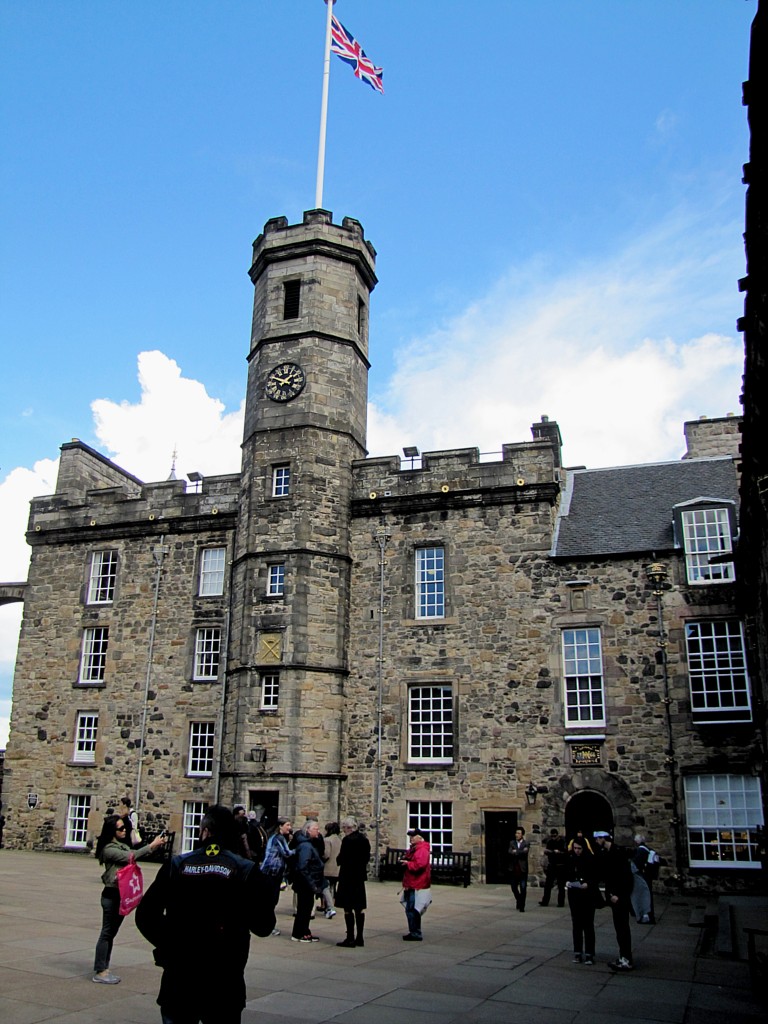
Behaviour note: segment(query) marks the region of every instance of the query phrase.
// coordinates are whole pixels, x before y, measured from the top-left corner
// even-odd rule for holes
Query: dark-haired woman
[[[596,907],[602,904],[602,897],[599,889],[597,868],[592,854],[587,851],[585,841],[576,837],[572,842],[567,862],[566,873],[566,887],[572,922],[573,948],[573,962],[594,965],[595,940],[594,918]]]
[[[124,919],[119,913],[120,899],[116,877],[118,869],[128,864],[132,855],[137,860],[147,857],[166,842],[165,835],[159,835],[150,843],[131,851],[126,831],[126,821],[119,816],[112,814],[107,817],[97,841],[95,855],[105,869],[102,875],[103,888],[101,896],[103,919],[101,932],[96,944],[93,983],[116,984],[122,979],[109,970],[113,941]]]

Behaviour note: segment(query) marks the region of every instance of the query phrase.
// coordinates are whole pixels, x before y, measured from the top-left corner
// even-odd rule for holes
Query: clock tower
[[[340,809],[350,574],[349,513],[353,461],[366,456],[369,297],[375,285],[375,249],[365,240],[360,222],[346,217],[338,226],[325,209],[305,212],[302,224],[289,225],[286,218],[270,219],[254,244],[250,274],[255,290],[246,400],[239,516],[233,555],[231,619],[229,630],[221,799],[267,806],[297,819],[308,812],[335,817]]]

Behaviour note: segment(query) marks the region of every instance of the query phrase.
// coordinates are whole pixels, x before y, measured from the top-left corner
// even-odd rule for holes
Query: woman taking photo
[[[165,835],[161,834],[150,843],[132,851],[127,835],[125,819],[113,814],[107,817],[97,841],[95,855],[105,869],[102,875],[103,888],[101,896],[103,919],[101,932],[96,945],[93,982],[105,984],[118,984],[121,979],[109,970],[113,941],[124,919],[119,913],[120,899],[116,877],[118,869],[128,864],[132,856],[137,860],[147,857],[166,842]]]
[[[595,939],[594,916],[596,908],[602,904],[602,898],[598,884],[597,869],[592,854],[587,852],[584,840],[577,837],[572,842],[568,858],[566,872],[566,887],[572,922],[573,948],[573,963],[583,963],[587,965],[594,965]]]

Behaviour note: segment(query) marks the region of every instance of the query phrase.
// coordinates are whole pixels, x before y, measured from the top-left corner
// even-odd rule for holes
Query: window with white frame
[[[290,466],[286,464],[272,466],[272,497],[285,497],[289,495],[290,491]]]
[[[268,566],[267,591],[267,596],[279,596],[284,594],[285,574],[285,563],[275,563]]]
[[[105,677],[106,660],[109,640],[109,627],[93,627],[84,629],[79,676],[79,683],[84,684],[91,684],[103,682]]]
[[[218,678],[220,662],[221,640],[221,627],[204,627],[196,630],[195,641],[194,671],[193,678],[197,680],[214,680]]]
[[[431,853],[449,853],[453,851],[453,830],[452,803],[443,801],[409,801],[408,806],[408,829],[418,828],[424,831],[429,837]]]
[[[223,594],[224,588],[226,557],[226,547],[203,549],[201,554],[198,592],[199,596],[219,596]]]
[[[434,686],[413,686],[409,688],[409,723],[408,760],[414,762],[449,763],[453,761],[453,694],[451,685],[438,685]]]
[[[188,774],[192,776],[211,776],[213,772],[215,726],[213,722],[191,722],[190,727],[188,769]]]
[[[279,673],[263,673],[261,676],[261,710],[277,710],[279,703]]]
[[[84,848],[87,843],[88,820],[91,808],[91,795],[71,795],[68,797],[65,845],[69,847]]]
[[[684,781],[689,857],[690,867],[714,868],[760,869],[759,843],[757,831],[764,824],[759,777],[753,776],[721,774],[717,775],[698,775],[685,777]]]
[[[694,509],[681,512],[683,542],[686,558],[687,579],[689,584],[704,584],[728,582],[735,579],[734,562],[723,557],[733,552],[732,532],[729,509],[724,507],[711,507]]]
[[[570,628],[562,630],[562,647],[564,686],[565,716],[566,725],[578,725],[582,723],[597,725],[605,723],[605,707],[600,628]]]
[[[737,620],[724,619],[686,622],[685,628],[692,715],[697,722],[727,723],[752,720],[749,682],[746,665],[746,657],[741,623]]]
[[[99,717],[97,712],[89,711],[80,711],[77,715],[75,727],[75,738],[73,756],[73,761],[79,763],[94,763],[95,756]]]
[[[105,604],[113,602],[117,575],[118,555],[117,550],[105,550],[94,552],[91,556],[90,569],[87,596],[87,604]]]
[[[442,618],[445,614],[445,553],[443,547],[416,548],[415,561],[416,619]]]
[[[192,851],[197,844],[201,821],[205,813],[206,805],[201,801],[184,801],[183,805],[182,820],[181,853]]]

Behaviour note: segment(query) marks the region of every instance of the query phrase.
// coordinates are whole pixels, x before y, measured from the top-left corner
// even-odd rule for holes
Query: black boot
[[[335,944],[340,947],[353,948],[356,946],[355,937],[355,919],[354,914],[345,911],[344,917],[347,933],[346,938],[342,941]]]
[[[365,915],[363,911],[355,911],[356,934],[355,945],[362,948],[364,945],[364,936],[363,938],[365,919]]]

